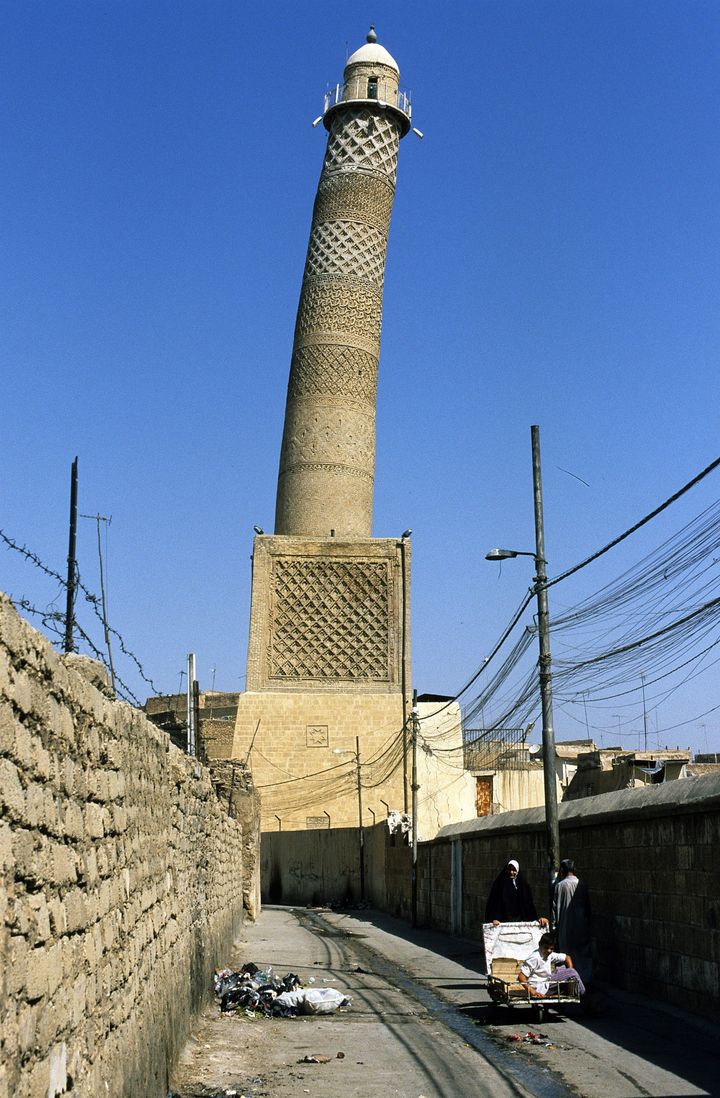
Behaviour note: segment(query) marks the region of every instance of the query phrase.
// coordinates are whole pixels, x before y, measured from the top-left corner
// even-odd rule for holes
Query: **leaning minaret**
[[[253,543],[251,613],[245,690],[239,697],[231,750],[234,758],[251,759],[256,786],[262,790],[262,828],[313,828],[357,825],[360,762],[366,810],[380,816],[384,805],[407,807],[407,722],[411,695],[409,605],[411,551],[408,536],[372,538],[376,400],[384,269],[400,139],[410,128],[410,103],[398,89],[399,67],[371,30],[367,42],[347,60],[343,83],[326,96],[322,117],[329,135],[315,202],[294,337],[280,465],[274,534],[257,533]]]
[[[278,483],[275,534],[323,537],[371,536],[375,453],[376,394],[382,311],[382,294],[389,225],[395,187],[399,141],[410,129],[410,103],[398,89],[400,71],[393,57],[381,46],[372,27],[364,45],[349,57],[344,72],[344,83],[326,96],[322,121],[330,134],[317,192],[295,330]]]

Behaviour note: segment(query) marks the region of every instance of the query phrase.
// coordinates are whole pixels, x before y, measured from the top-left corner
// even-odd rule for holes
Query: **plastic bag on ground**
[[[319,1014],[330,1013],[336,1010],[341,1006],[349,1004],[350,1000],[341,992],[334,988],[310,988],[284,992],[277,996],[276,1002],[285,1006],[299,1010],[302,1014]]]

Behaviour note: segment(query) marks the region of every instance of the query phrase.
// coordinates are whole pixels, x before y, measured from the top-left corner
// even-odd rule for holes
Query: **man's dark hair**
[[[538,948],[546,947],[552,945],[556,945],[556,936],[551,933],[544,933],[540,938],[538,944]]]

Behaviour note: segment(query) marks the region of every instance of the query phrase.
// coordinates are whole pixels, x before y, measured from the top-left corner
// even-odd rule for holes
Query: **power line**
[[[702,480],[720,465],[720,456],[699,473],[686,484],[656,508],[591,556],[547,582],[547,588],[551,587],[579,571],[626,539],[666,509]]]

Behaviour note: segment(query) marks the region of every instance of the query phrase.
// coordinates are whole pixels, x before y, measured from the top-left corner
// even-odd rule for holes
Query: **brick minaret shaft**
[[[295,329],[278,484],[275,534],[312,537],[343,536],[371,537],[375,454],[377,377],[382,313],[382,294],[389,225],[395,187],[399,142],[410,127],[410,101],[398,91],[399,69],[391,55],[379,45],[372,27],[366,44],[349,57],[344,73],[344,85],[327,96],[322,121],[330,133],[317,193]]]

